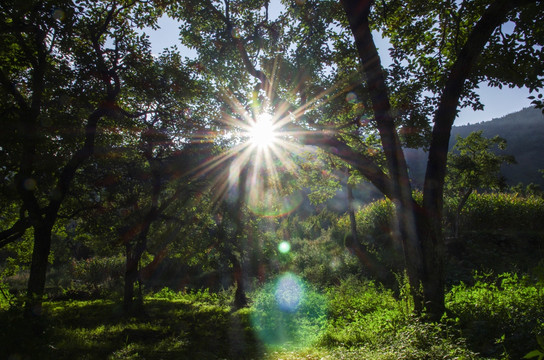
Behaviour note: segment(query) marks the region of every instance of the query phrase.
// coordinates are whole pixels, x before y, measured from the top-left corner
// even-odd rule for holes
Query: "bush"
[[[123,279],[125,268],[125,259],[121,256],[114,257],[95,257],[78,261],[74,260],[70,263],[53,269],[48,275],[46,284],[51,295],[55,299],[77,299],[81,300],[86,299],[115,297],[119,295],[123,287]]]
[[[544,231],[544,224],[541,219],[544,218],[544,198],[532,196],[528,197],[520,197],[515,194],[503,193],[487,193],[483,194],[473,193],[462,210],[460,229],[473,231],[502,230]]]
[[[353,346],[363,344],[377,345],[387,343],[387,338],[393,334],[404,321],[406,315],[401,302],[395,299],[392,291],[383,288],[370,281],[363,281],[352,276],[342,281],[339,286],[330,288],[327,293],[329,300],[329,323],[326,331],[321,340],[321,344],[329,346]]]
[[[187,289],[177,292],[167,287],[165,287],[159,291],[151,294],[146,298],[151,299],[161,299],[173,301],[183,301],[194,304],[198,303],[222,306],[228,306],[233,302],[234,296],[234,288],[230,288],[219,292],[212,292],[208,289]]]
[[[530,350],[537,347],[535,334],[544,335],[544,289],[532,283],[528,277],[519,277],[514,274],[506,273],[495,277],[488,275],[476,276],[476,283],[469,287],[463,283],[453,287],[446,297],[446,304],[448,309],[472,347],[477,351],[487,356],[500,356],[516,359],[521,358]]]
[[[15,299],[15,297],[10,293],[9,288],[7,285],[2,282],[0,282],[0,311],[9,309],[13,303]]]
[[[292,258],[290,268],[307,281],[317,286],[324,288],[339,283],[341,278],[345,277],[351,274],[359,274],[361,271],[361,267],[356,257],[351,255],[346,248],[335,243],[331,238],[331,231],[323,231],[321,236],[315,240],[294,240],[293,245]]]
[[[403,267],[403,255],[402,246],[395,222],[395,212],[394,205],[389,199],[382,199],[371,203],[362,208],[356,213],[357,233],[359,242],[365,244],[369,251],[375,254],[380,261],[385,267],[399,272]],[[339,243],[344,244],[346,234],[350,233],[350,226],[349,217],[346,215],[338,221],[338,225],[335,234]],[[414,196],[419,199],[420,194],[416,192]]]
[[[465,341],[451,325],[446,323],[426,323],[411,314],[412,308],[412,303],[408,294],[409,290],[405,286],[406,279],[401,277],[399,286],[407,291],[401,291],[400,297],[395,297],[392,291],[388,290],[369,281],[364,281],[354,278],[348,278],[343,281],[340,286],[330,288],[328,293],[329,303],[329,322],[325,333],[321,339],[321,345],[334,348],[331,358],[354,359],[404,359],[408,360],[419,359],[477,359],[476,354],[466,348]]]

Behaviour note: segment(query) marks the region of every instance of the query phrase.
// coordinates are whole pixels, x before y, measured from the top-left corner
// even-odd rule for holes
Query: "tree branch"
[[[479,56],[496,28],[506,21],[508,13],[515,8],[532,2],[528,0],[521,1],[497,0],[488,7],[474,27],[451,69],[434,118],[434,125],[430,147],[424,186],[424,205],[427,210],[440,216],[442,212],[444,182],[446,170],[446,161],[451,131],[457,112],[457,107],[463,91],[463,87]]]
[[[318,146],[334,154],[351,165],[370,181],[375,186],[387,196],[393,198],[394,195],[389,177],[370,159],[352,149],[333,135],[320,132],[309,133],[298,126],[294,124],[289,124],[286,128],[295,133],[301,133],[306,134],[299,139],[306,145],[311,145]],[[240,54],[243,63],[248,73],[260,81],[262,88],[276,99],[281,99],[274,90],[272,83],[262,71],[256,69],[249,57],[242,40],[230,36]],[[294,114],[300,113],[304,110],[297,107],[282,99],[281,109],[283,113],[290,112]],[[228,27],[233,27],[229,19],[212,5],[208,0],[207,4],[211,11],[221,18]]]
[[[24,235],[25,231],[31,226],[30,219],[25,217],[20,219],[14,224],[10,228],[0,232],[0,248],[1,248],[17,240]]]
[[[94,140],[96,136],[96,131],[98,122],[102,117],[115,114],[115,107],[112,108],[107,106],[96,109],[89,117],[85,130],[85,138],[84,145],[77,151],[63,168],[59,177],[56,187],[56,195],[54,198],[50,198],[50,202],[46,209],[46,216],[51,217],[57,216],[60,207],[67,193],[77,170],[85,160],[92,156],[94,149]]]
[[[389,100],[389,93],[385,80],[385,75],[382,68],[380,59],[369,25],[369,15],[372,1],[343,0],[342,4],[348,19],[350,27],[354,37],[360,61],[367,79],[367,83],[375,119],[387,161],[391,182],[393,188],[388,191],[389,197],[400,201],[407,206],[411,206],[412,198],[406,162],[391,112],[391,106]]]
[[[18,105],[21,109],[29,112],[30,108],[26,100],[22,94],[18,91],[16,86],[7,76],[1,68],[0,71],[0,82],[6,91],[14,97]]]

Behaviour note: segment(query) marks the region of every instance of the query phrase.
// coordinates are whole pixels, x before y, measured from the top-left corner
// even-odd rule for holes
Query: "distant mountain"
[[[520,111],[489,121],[466,125],[453,127],[449,147],[452,148],[455,143],[457,136],[465,137],[472,132],[482,130],[485,137],[492,137],[499,135],[507,140],[507,148],[502,152],[514,156],[518,164],[503,166],[502,172],[510,186],[521,182],[527,184],[532,182],[544,186],[544,180],[538,169],[544,169],[544,116],[540,110],[533,108],[526,108]],[[416,186],[421,186],[426,166],[426,155],[422,150],[407,149],[405,152],[413,181]]]

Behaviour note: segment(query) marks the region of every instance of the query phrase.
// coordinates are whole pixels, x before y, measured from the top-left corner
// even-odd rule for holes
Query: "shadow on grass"
[[[163,300],[150,300],[145,303],[145,313],[131,317],[124,317],[119,305],[110,301],[99,300],[94,301],[54,302],[44,304],[45,314],[42,319],[30,322],[24,319],[15,311],[0,313],[0,350],[9,359],[180,359],[249,359],[262,357],[263,348],[254,335],[250,325],[249,310],[245,309],[234,313],[228,308],[210,304]]]

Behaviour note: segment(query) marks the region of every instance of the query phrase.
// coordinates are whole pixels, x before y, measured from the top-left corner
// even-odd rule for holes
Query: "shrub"
[[[160,290],[147,296],[148,299],[161,299],[173,301],[183,301],[195,304],[198,303],[222,306],[227,306],[231,304],[234,298],[234,288],[231,288],[217,292],[213,292],[208,289],[187,289],[177,292],[167,287],[165,287]]]
[[[329,300],[329,322],[326,333],[322,336],[321,343],[328,346],[353,346],[363,344],[370,344],[377,345],[387,342],[387,338],[393,334],[404,321],[405,317],[401,303],[394,298],[392,291],[383,288],[370,281],[363,281],[352,276],[343,280],[339,286],[330,288],[327,293]]]
[[[15,297],[10,293],[9,288],[6,283],[0,282],[0,311],[9,309],[13,303],[15,299]]]
[[[520,197],[515,194],[503,193],[487,193],[483,194],[473,193],[470,197],[465,206],[461,212],[461,229],[473,231],[494,230],[505,230],[544,231],[544,224],[541,219],[544,218],[544,198],[532,196],[528,197]]]
[[[351,274],[359,274],[361,271],[361,267],[356,257],[351,255],[344,247],[337,244],[331,239],[331,231],[323,231],[321,236],[315,240],[294,240],[293,243],[292,259],[290,267],[293,271],[309,282],[317,286],[324,288],[339,283],[341,278],[345,277]]]
[[[426,323],[411,314],[412,309],[407,288],[400,292],[400,297],[395,297],[392,291],[376,285],[375,283],[354,278],[347,278],[339,286],[330,288],[328,293],[329,301],[329,321],[326,332],[321,339],[321,345],[333,348],[331,358],[354,359],[404,359],[408,360],[421,359],[477,359],[476,354],[467,349],[465,341],[451,325],[446,323]],[[399,277],[401,290],[405,285],[406,277]]]
[[[544,290],[530,281],[528,277],[519,277],[514,274],[506,273],[495,277],[488,275],[476,276],[476,283],[469,287],[463,283],[453,287],[446,297],[446,304],[448,309],[472,347],[477,351],[487,356],[496,356],[500,355],[516,359],[521,357],[537,345],[535,339],[537,334],[544,335]]]
[[[388,268],[398,271],[402,269],[403,260],[402,245],[398,234],[396,230],[394,205],[389,199],[382,199],[371,203],[362,208],[356,213],[357,233],[359,241],[367,246],[368,250],[374,253],[381,262]],[[338,221],[338,225],[335,234],[338,242],[343,244],[346,236],[350,231],[349,217],[346,215]],[[413,194],[418,199],[421,195],[417,192]]]
[[[53,298],[58,299],[78,299],[105,298],[119,295],[120,290],[123,288],[123,280],[125,264],[125,259],[121,256],[115,257],[95,257],[78,261],[74,260],[67,265],[54,268],[48,276],[47,281],[47,285]]]

